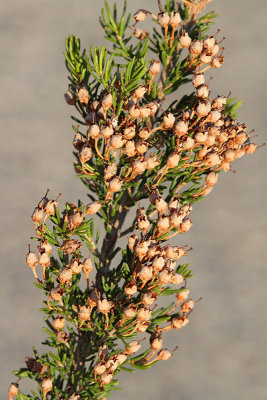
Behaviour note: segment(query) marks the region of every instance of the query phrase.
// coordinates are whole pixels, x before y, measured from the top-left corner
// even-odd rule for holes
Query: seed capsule
[[[151,171],[152,170],[158,166],[160,162],[159,161],[158,157],[155,155],[150,155],[147,159],[147,169]]]
[[[94,124],[92,125],[90,125],[88,132],[89,136],[94,139],[98,139],[100,136],[100,129],[98,125]]]
[[[129,285],[128,283],[124,290],[127,295],[130,296],[134,295],[137,291],[137,286],[134,282],[130,282]]]
[[[82,268],[84,273],[86,277],[87,280],[89,278],[89,274],[93,271],[93,264],[91,259],[90,258],[86,258],[83,262],[83,266]]]
[[[78,250],[82,245],[83,244],[78,241],[73,239],[69,239],[64,241],[62,247],[61,245],[61,250],[66,253],[69,254],[71,254]]]
[[[143,295],[141,300],[143,304],[147,307],[151,306],[155,301],[157,297],[155,293],[150,293],[148,292]]]
[[[163,128],[165,129],[169,129],[173,127],[175,122],[175,118],[173,114],[171,113],[169,113],[163,117]]]
[[[155,201],[155,207],[158,212],[163,214],[167,211],[168,207],[168,206],[167,202],[163,199],[161,198],[163,197],[157,197]]]
[[[149,309],[145,307],[141,307],[138,311],[137,316],[138,321],[143,322],[147,321],[151,318],[152,314],[151,310],[149,310]]]
[[[136,313],[136,308],[133,306],[130,305],[124,309],[123,314],[125,318],[130,319],[134,317]]]
[[[161,272],[165,264],[165,260],[164,257],[160,256],[156,256],[153,260],[152,263],[152,267],[155,271],[159,272],[160,270]]]
[[[112,126],[104,126],[103,128],[102,126],[101,133],[101,134],[104,139],[108,139],[109,138],[113,135],[114,131]]]
[[[179,284],[183,283],[184,279],[183,276],[177,273],[176,273],[172,275],[171,278],[171,283],[175,285],[179,285]]]
[[[126,128],[125,128],[123,132],[124,137],[128,140],[130,140],[134,138],[136,134],[135,126],[131,126]]]
[[[257,150],[258,146],[255,144],[251,143],[247,145],[244,148],[245,152],[248,154],[252,154]]]
[[[158,351],[162,349],[163,340],[161,336],[152,336],[150,339],[150,346],[154,351]]]
[[[176,296],[177,300],[180,302],[184,302],[188,297],[190,292],[189,289],[184,289],[180,291],[179,291]]]
[[[168,284],[170,281],[171,277],[171,273],[168,269],[164,268],[158,275],[158,280],[159,284]]]
[[[109,313],[111,309],[113,304],[112,303],[112,302],[105,299],[101,300],[98,300],[97,307],[98,311],[104,314],[105,314]]]
[[[157,229],[161,232],[167,231],[169,227],[169,221],[168,217],[162,217],[161,215],[157,221]]]

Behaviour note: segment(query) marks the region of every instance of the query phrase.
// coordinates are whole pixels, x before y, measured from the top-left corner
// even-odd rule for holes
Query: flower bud
[[[147,161],[143,158],[139,158],[135,160],[133,164],[133,173],[135,174],[139,174],[145,171],[147,166]]]
[[[209,92],[208,87],[207,85],[203,85],[199,87],[198,86],[197,93],[197,97],[199,97],[201,99],[207,99],[209,96]]]
[[[223,156],[226,162],[230,163],[234,161],[235,157],[235,153],[234,150],[230,149],[228,150],[226,150],[223,154]]]
[[[181,21],[181,17],[179,13],[180,12],[173,12],[172,10],[169,23],[171,27],[175,29],[176,28],[180,25]]]
[[[167,231],[169,227],[169,221],[168,217],[162,217],[161,215],[157,221],[157,229],[161,232]]]
[[[126,307],[123,312],[124,317],[128,319],[132,319],[136,314],[136,308],[134,306],[130,305]]]
[[[13,400],[13,397],[17,396],[19,392],[19,388],[17,383],[11,383],[8,390],[9,400]]]
[[[142,119],[144,119],[150,116],[151,115],[151,111],[150,107],[146,106],[143,106],[145,107],[141,107],[139,110],[141,120]]]
[[[175,260],[177,260],[186,255],[184,248],[179,248],[178,246],[174,246],[168,245],[165,248],[165,253],[168,258]]]
[[[183,302],[187,299],[190,292],[189,289],[183,289],[177,293],[176,296],[176,297],[179,302]]]
[[[193,300],[189,300],[185,302],[184,302],[181,307],[181,313],[185,313],[189,312],[194,308],[195,302]]]
[[[113,134],[114,132],[113,127],[108,125],[109,126],[105,126],[101,128],[101,134],[104,139],[106,139],[110,138]]]
[[[111,95],[110,93],[105,95],[102,101],[102,107],[106,110],[112,107],[113,103],[113,99],[112,94]]]
[[[207,139],[208,135],[205,131],[205,133],[203,132],[197,132],[194,136],[194,138],[197,143],[204,144]]]
[[[142,215],[140,216],[139,216],[137,220],[138,226],[138,228],[142,231],[147,231],[149,228],[150,224],[148,219],[146,215]]]
[[[109,313],[111,309],[113,304],[112,303],[112,302],[105,299],[101,300],[98,300],[97,307],[98,311],[104,314],[105,314]]]
[[[145,307],[141,307],[138,311],[137,316],[138,321],[142,322],[147,321],[151,318],[152,314],[151,310],[149,310],[149,309]]]
[[[195,40],[191,43],[189,51],[194,55],[200,55],[202,52],[203,48],[203,44],[202,42],[198,40]]]
[[[69,267],[72,271],[73,274],[76,274],[81,273],[83,266],[79,261],[74,259],[70,262]]]
[[[168,26],[170,22],[170,18],[168,14],[164,12],[158,15],[158,23],[159,23],[161,27],[168,27]]]
[[[134,91],[133,96],[134,99],[139,100],[143,98],[147,90],[145,86],[140,86]]]
[[[35,253],[31,252],[29,252],[26,256],[26,263],[31,269],[35,269],[37,267],[38,263],[38,259]]]
[[[215,153],[211,152],[209,153],[208,153],[203,162],[206,165],[213,167],[213,166],[220,165],[221,163],[220,157]]]
[[[137,285],[133,282],[129,282],[131,283],[128,283],[124,290],[125,293],[129,296],[133,296],[137,291]]]
[[[148,128],[145,128],[141,129],[138,133],[138,135],[141,139],[146,140],[150,137],[151,133]]]
[[[158,335],[159,336],[152,336],[150,339],[150,347],[153,349],[151,350],[158,351],[162,349],[163,340],[162,337]]]
[[[119,149],[119,148],[123,147],[123,146],[125,142],[125,141],[122,137],[121,135],[116,135],[118,134],[114,135],[110,138],[110,144],[111,148],[115,149]]]
[[[211,64],[210,64],[212,68],[219,68],[223,65],[224,61],[224,57],[222,56],[214,58],[213,57]]]
[[[189,48],[191,44],[192,40],[186,31],[185,33],[181,34],[180,38],[179,40],[182,47],[184,47]]]
[[[94,125],[90,125],[88,132],[89,136],[94,139],[98,139],[100,136],[100,129],[98,125],[96,124],[92,124]]]
[[[31,217],[35,225],[36,225],[41,222],[43,218],[43,214],[44,214],[42,209],[38,207],[36,207],[33,212],[32,216]]]
[[[116,360],[119,364],[120,365],[124,363],[127,359],[127,356],[125,354],[121,353],[122,354],[116,354],[115,357]]]
[[[181,223],[180,227],[179,227],[181,232],[185,233],[189,231],[193,224],[191,220],[188,218],[187,218]]]
[[[204,117],[208,115],[211,109],[211,107],[210,103],[199,103],[199,105],[197,107],[196,112],[199,118],[200,117]]]
[[[152,279],[153,275],[153,271],[152,267],[145,266],[144,265],[138,273],[138,276],[142,282],[147,282]]]
[[[152,263],[152,267],[155,271],[159,272],[160,270],[161,272],[165,264],[165,259],[161,256],[157,256],[153,259]]]
[[[159,164],[160,163],[158,159],[157,155],[150,155],[147,159],[147,169],[150,171],[157,167]]]
[[[167,361],[172,355],[172,353],[167,349],[162,349],[158,354],[157,358],[160,360],[162,360]]]
[[[171,113],[167,113],[169,114],[164,115],[163,120],[163,128],[165,129],[169,129],[173,127],[175,122],[175,118],[173,114]]]
[[[220,48],[218,44],[215,44],[211,51],[212,58],[213,57],[215,57],[218,53],[220,50]]]
[[[79,99],[80,103],[83,103],[87,105],[89,101],[89,94],[87,90],[84,87],[80,89],[79,90],[77,93],[78,101]]]
[[[137,107],[134,106],[129,109],[129,114],[131,118],[135,119],[139,118],[140,114],[140,109],[141,108]]]
[[[167,202],[163,199],[161,198],[163,197],[157,197],[155,201],[155,207],[158,212],[163,214],[167,211],[168,207],[168,206]]]
[[[113,374],[112,373],[104,372],[100,377],[101,383],[104,384],[108,384],[112,381],[113,377]]]
[[[213,37],[215,36],[212,36],[208,37],[208,38],[204,40],[203,44],[205,49],[206,49],[210,52],[213,48],[216,42],[215,38]]]
[[[91,259],[90,258],[86,258],[83,262],[83,266],[82,268],[84,273],[86,277],[87,280],[89,275],[93,270],[93,264]]]
[[[212,60],[212,56],[210,55],[208,55],[204,53],[203,55],[203,52],[200,56],[200,59],[201,63],[206,64],[210,64],[211,60]]]
[[[63,283],[69,284],[71,282],[72,278],[72,270],[70,268],[66,267],[64,267],[60,272],[58,278],[61,284],[65,284]]]
[[[148,12],[146,10],[140,9],[133,15],[133,20],[137,21],[135,22],[143,21],[147,18]]]
[[[79,158],[82,164],[83,164],[90,160],[92,156],[92,151],[90,147],[86,146],[84,146],[79,153]]]
[[[112,193],[114,193],[120,191],[122,184],[122,182],[120,178],[116,176],[117,177],[112,178],[108,184],[108,190]]]
[[[171,277],[171,283],[175,285],[179,285],[179,284],[183,283],[184,279],[182,275],[177,273],[174,273]]]
[[[248,154],[252,154],[257,150],[258,146],[256,144],[252,143],[249,144],[244,147],[244,149],[247,155]]]
[[[54,301],[58,301],[62,303],[62,299],[63,291],[60,287],[56,287],[51,289],[50,294],[51,297]]]
[[[192,79],[192,82],[195,88],[197,88],[203,85],[204,85],[205,81],[205,78],[204,74],[200,73],[196,74],[195,74]]]
[[[98,201],[96,201],[92,203],[87,205],[85,214],[88,215],[94,215],[99,211],[101,207],[101,203]]]
[[[158,275],[158,282],[160,285],[164,284],[164,285],[169,283],[171,278],[171,273],[168,269],[164,268]]]
[[[157,298],[156,294],[152,292],[148,292],[143,295],[141,300],[143,304],[147,307],[151,306],[155,301]]]
[[[173,212],[170,216],[169,218],[170,224],[173,227],[180,227],[178,226],[182,223],[184,216],[180,214],[178,213],[180,212]]]
[[[181,120],[177,122],[174,127],[174,133],[178,135],[179,136],[185,135],[187,133],[188,129],[188,127],[187,123],[186,123],[182,120]]]
[[[91,312],[90,307],[86,306],[81,306],[79,310],[78,315],[79,319],[83,322],[85,321],[89,321],[90,320]]]
[[[140,345],[136,340],[134,340],[127,344],[127,345],[125,349],[125,353],[128,354],[133,354],[137,352],[141,347],[141,343]]]
[[[167,162],[166,164],[168,168],[176,168],[178,166],[180,159],[180,155],[176,154],[178,153],[174,153],[172,154],[168,157]]]
[[[74,97],[70,91],[67,91],[64,96],[65,96],[65,100],[68,105],[75,105],[76,103],[76,101]]]
[[[214,173],[216,172],[212,172],[208,174],[205,179],[205,182],[208,187],[212,187],[212,186],[216,185],[216,184],[218,180],[218,174]]]
[[[64,317],[60,317],[56,318],[53,322],[52,325],[55,330],[59,330],[64,329],[65,324],[65,320]]]
[[[126,128],[125,127],[123,134],[126,139],[129,140],[133,139],[135,136],[136,135],[135,126],[131,126]]]
[[[133,36],[134,36],[138,39],[140,40],[144,40],[147,36],[147,31],[140,29],[135,28],[133,31]]]
[[[50,265],[50,258],[48,254],[46,253],[42,253],[41,255],[40,253],[39,259],[39,263],[42,267],[46,267]]]
[[[64,241],[62,247],[61,245],[61,250],[66,253],[69,254],[71,254],[78,250],[83,245],[78,240],[70,239]]]
[[[155,77],[160,71],[160,62],[155,60],[153,60],[150,65],[149,70],[150,75],[153,77]]]

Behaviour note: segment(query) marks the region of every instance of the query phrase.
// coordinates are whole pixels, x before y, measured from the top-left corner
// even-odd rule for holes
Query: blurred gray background
[[[41,302],[38,291],[32,284],[32,273],[25,264],[25,255],[33,227],[30,216],[35,205],[48,187],[55,196],[62,191],[61,201],[76,202],[79,197],[86,202],[86,191],[74,174],[72,166],[72,135],[70,115],[72,110],[64,103],[63,94],[67,86],[67,77],[63,58],[64,40],[67,34],[75,33],[81,37],[83,47],[104,42],[102,30],[97,22],[103,0],[2,0],[0,4],[0,76],[1,188],[0,258],[1,262],[1,322],[0,327],[1,337],[0,350],[1,354],[0,399],[6,399],[9,382],[13,379],[11,371],[23,365],[24,357],[32,354],[32,344],[40,344],[42,333],[42,315],[38,312]],[[266,179],[266,147],[232,165],[236,173],[221,174],[217,187],[204,201],[196,206],[193,213],[194,226],[184,239],[194,249],[188,258],[195,276],[190,283],[193,298],[203,297],[192,316],[190,325],[181,331],[168,335],[167,343],[172,349],[178,343],[180,347],[170,362],[163,362],[147,372],[121,376],[122,392],[115,392],[112,398],[117,400],[138,398],[146,400],[214,400],[266,400],[267,396],[267,320],[266,313],[267,291],[266,244],[267,228],[266,201],[267,190]],[[225,35],[225,64],[222,69],[213,72],[212,90],[214,95],[227,94],[229,90],[244,101],[239,117],[240,122],[246,122],[249,130],[256,129],[258,143],[266,142],[266,20],[267,0],[248,1],[240,0],[216,0],[209,6],[220,14],[216,26],[222,29],[221,37]],[[141,7],[157,10],[156,0],[128,2],[132,12]]]

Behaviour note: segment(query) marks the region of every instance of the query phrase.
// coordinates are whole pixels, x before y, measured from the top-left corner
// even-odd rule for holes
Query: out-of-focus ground
[[[13,379],[11,371],[23,365],[24,356],[31,355],[32,345],[40,342],[42,317],[38,310],[41,305],[39,292],[32,284],[32,273],[25,264],[26,247],[33,230],[30,214],[48,186],[53,195],[63,192],[62,201],[76,202],[79,197],[86,202],[86,191],[74,175],[72,164],[72,136],[70,114],[72,110],[64,103],[63,94],[67,86],[67,79],[62,52],[66,35],[74,32],[82,38],[82,47],[103,43],[102,30],[97,23],[103,1],[81,0],[18,0],[2,0],[0,4],[0,104],[0,122],[1,142],[0,153],[1,173],[0,220],[1,300],[0,349],[1,354],[0,399],[6,399],[9,382]],[[204,201],[195,206],[193,214],[194,227],[181,241],[194,247],[188,258],[195,275],[189,284],[194,298],[203,297],[192,316],[190,325],[181,331],[169,335],[165,345],[172,348],[178,343],[180,347],[170,362],[163,362],[147,372],[121,375],[122,392],[115,392],[112,398],[117,400],[138,398],[146,400],[214,400],[266,400],[267,396],[267,319],[266,315],[267,287],[266,245],[267,227],[266,200],[267,190],[266,148],[233,164],[236,173],[221,174],[217,187]],[[266,141],[267,112],[266,93],[266,0],[249,1],[239,0],[216,0],[211,6],[220,14],[216,26],[222,29],[221,36],[226,36],[225,64],[221,70],[213,71],[211,86],[214,95],[231,93],[245,101],[238,119],[247,124],[249,130],[256,129],[258,143]],[[156,0],[129,2],[129,10],[136,11],[139,7],[156,10]]]

